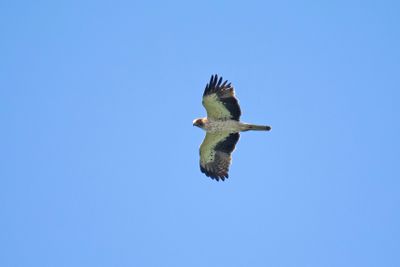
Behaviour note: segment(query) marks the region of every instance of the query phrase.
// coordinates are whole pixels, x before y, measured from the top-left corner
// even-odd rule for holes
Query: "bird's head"
[[[204,125],[204,120],[202,118],[198,118],[198,119],[193,120],[193,126],[196,126],[203,129]]]

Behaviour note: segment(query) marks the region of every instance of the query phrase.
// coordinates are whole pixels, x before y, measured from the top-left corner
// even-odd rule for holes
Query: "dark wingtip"
[[[204,91],[203,96],[223,90],[229,89],[232,87],[230,82],[229,84],[227,80],[224,81],[222,76],[220,76],[217,74],[212,74],[209,82],[206,86]]]
[[[266,126],[266,131],[269,131],[273,128],[271,126]]]
[[[226,174],[218,176],[211,176],[212,179],[214,179],[219,182],[221,179],[221,181],[225,181],[225,179],[228,179],[228,175]]]
[[[223,79],[224,78],[220,77],[217,84],[217,87],[220,87]]]
[[[202,173],[203,173],[208,177],[219,182],[220,180],[225,181],[226,178],[227,180],[229,176],[228,173],[219,174],[217,173],[211,172],[206,169],[202,166],[200,164],[200,169]]]
[[[212,87],[215,87],[216,81],[217,83],[218,76],[219,75],[215,74],[211,76],[210,85],[211,83]]]

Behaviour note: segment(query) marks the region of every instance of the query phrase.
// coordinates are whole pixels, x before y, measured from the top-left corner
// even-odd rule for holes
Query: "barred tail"
[[[247,131],[251,130],[260,131],[270,131],[271,129],[271,127],[267,125],[260,125],[248,124],[244,124],[243,126],[243,130],[241,131]]]

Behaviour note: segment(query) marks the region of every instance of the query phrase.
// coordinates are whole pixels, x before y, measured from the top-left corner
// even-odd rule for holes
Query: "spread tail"
[[[243,131],[255,130],[256,131],[270,131],[271,129],[271,127],[267,125],[260,125],[248,124],[244,124],[243,127],[244,128]]]

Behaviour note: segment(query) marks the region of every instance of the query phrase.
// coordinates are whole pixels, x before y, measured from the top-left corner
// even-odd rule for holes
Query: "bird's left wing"
[[[241,114],[241,110],[232,85],[225,80],[222,84],[223,79],[221,76],[218,80],[218,75],[212,75],[209,83],[207,84],[203,94],[203,98],[202,103],[206,109],[207,113],[207,117],[216,120],[223,120],[230,119],[239,121]]]
[[[223,180],[228,177],[228,173],[231,160],[231,155],[235,148],[240,136],[239,133],[219,132],[215,133],[207,133],[205,138],[203,142],[200,147],[200,169],[206,176],[210,177],[219,181],[219,179]]]

